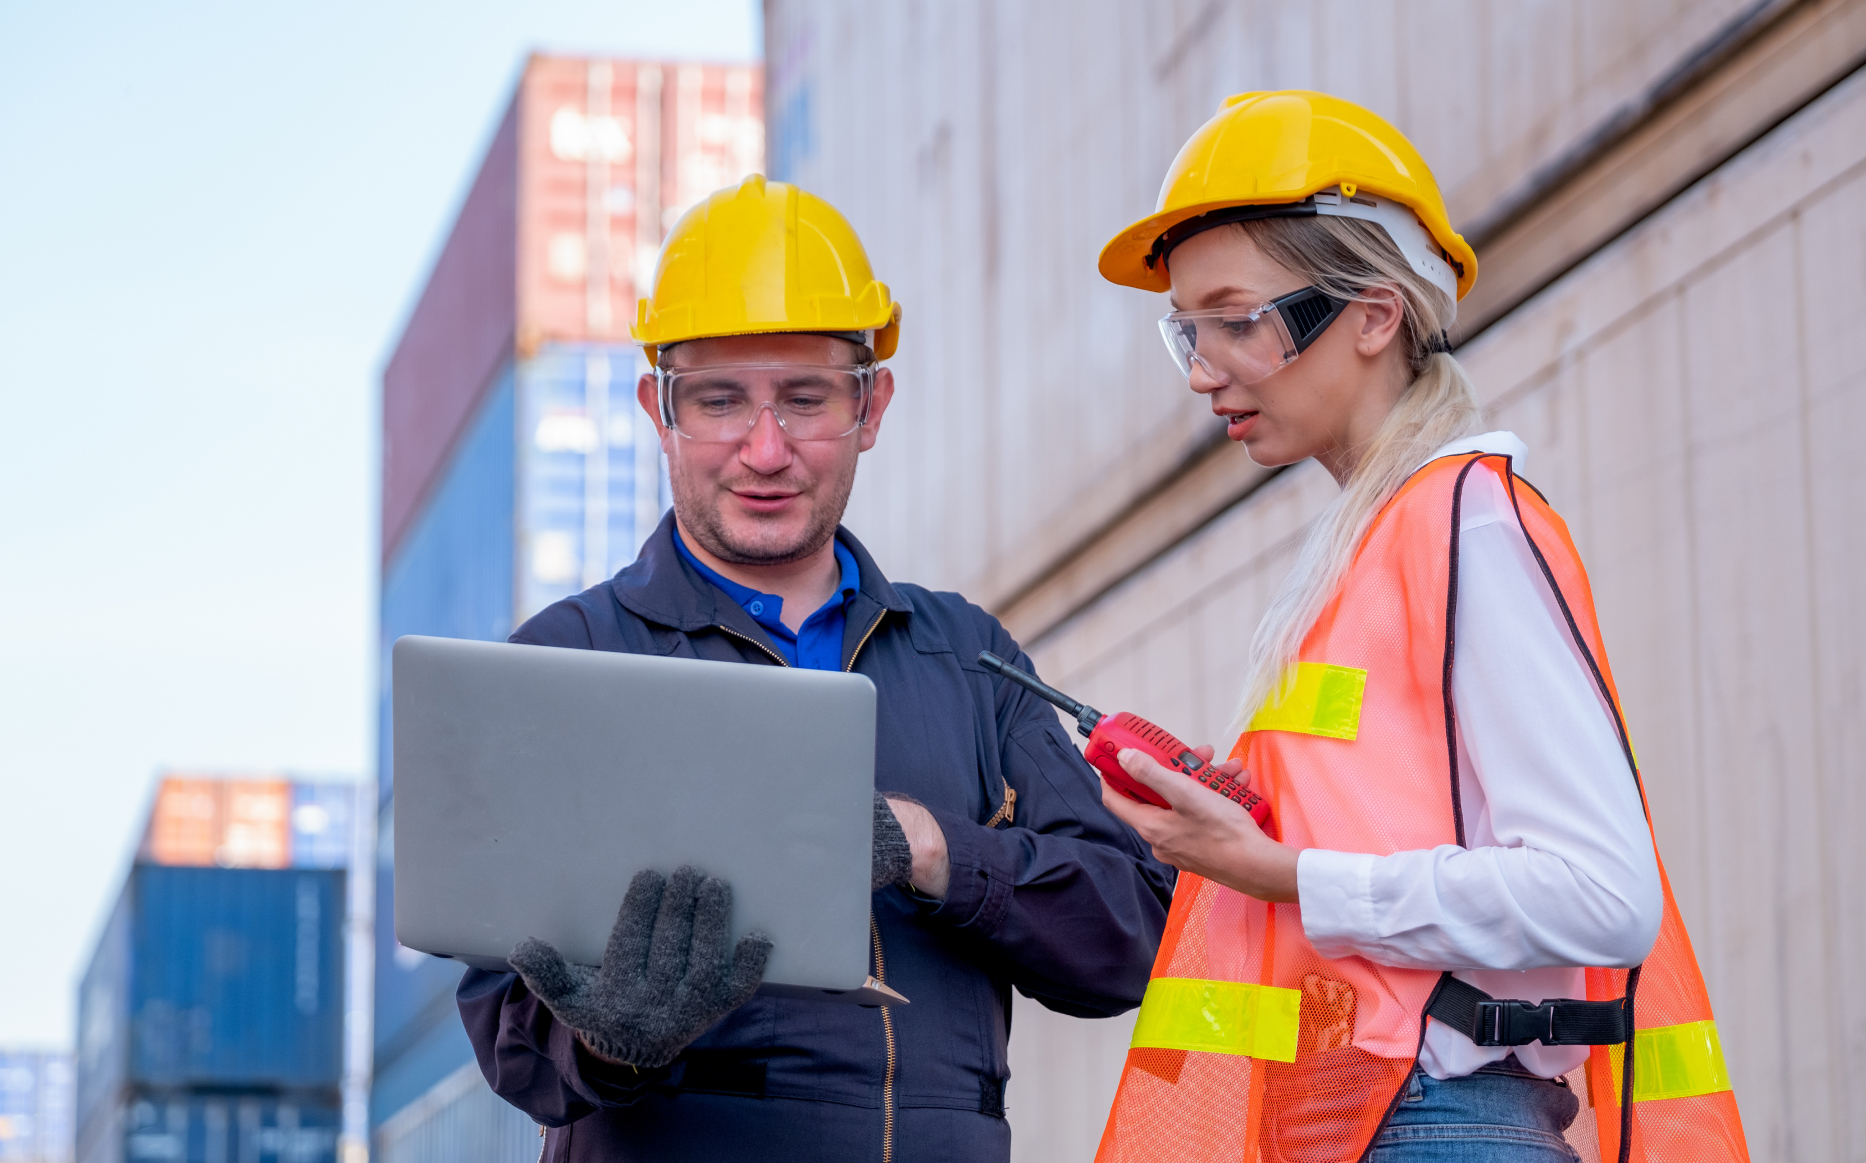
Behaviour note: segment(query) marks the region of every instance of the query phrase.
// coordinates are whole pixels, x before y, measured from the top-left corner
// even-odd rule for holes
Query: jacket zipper
[[[790,665],[783,657],[750,637],[723,625],[715,623],[714,628],[734,638],[753,646],[768,656],[779,665],[787,667]]]
[[[781,666],[791,666],[781,656],[750,637],[721,624],[715,623],[713,627],[732,637],[755,647]],[[864,633],[843,669],[846,672],[852,672],[856,660],[861,650],[871,638],[887,613],[884,608],[876,617]]]
[[[999,809],[984,823],[984,827],[991,828],[1002,822],[1010,823],[1014,821],[1014,815],[1017,791],[1009,785],[1007,779],[1004,783],[1004,795],[1003,802]]]
[[[894,1119],[894,1084],[898,1058],[897,1046],[890,1006],[879,1006],[882,1020],[886,1057],[882,1092],[883,1128],[881,1163],[892,1163]],[[871,911],[871,931],[877,983],[886,984],[884,953],[878,923]],[[870,624],[855,647],[843,669],[845,673],[852,673],[857,658],[888,612],[883,608]]]
[[[846,674],[852,671],[861,650],[870,639],[886,615],[887,611],[885,607],[875,618],[856,645],[843,669]]]
[[[882,1094],[883,1120],[882,1163],[891,1163],[895,1114],[894,1101],[894,1083],[897,1065],[897,1048],[890,1006],[879,1006],[881,1013],[886,1053],[886,1061]],[[875,963],[875,976],[878,983],[886,984],[884,955],[878,923],[871,912],[871,930]]]
[[[891,1012],[888,1006],[880,1006],[886,1054],[882,1096],[883,1118],[882,1163],[892,1163],[894,1117],[894,1082],[897,1065],[897,1048]],[[871,925],[876,981],[886,984],[884,955],[878,923],[871,913]],[[843,670],[850,673],[859,654],[887,614],[885,609],[879,613],[858,642]],[[790,666],[783,658],[748,636],[716,623],[716,629],[757,648],[782,666]]]

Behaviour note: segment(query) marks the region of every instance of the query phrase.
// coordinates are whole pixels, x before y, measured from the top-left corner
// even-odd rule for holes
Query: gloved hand
[[[871,888],[878,889],[888,885],[909,883],[912,874],[913,860],[911,848],[901,824],[884,795],[877,790],[874,801],[873,856]]]
[[[728,956],[731,891],[725,882],[683,865],[667,880],[651,869],[638,872],[629,886],[599,968],[569,965],[552,945],[532,937],[518,944],[508,959],[530,990],[599,1057],[641,1068],[664,1067],[719,1018],[748,1000],[760,983],[773,944],[761,933],[746,934]]]

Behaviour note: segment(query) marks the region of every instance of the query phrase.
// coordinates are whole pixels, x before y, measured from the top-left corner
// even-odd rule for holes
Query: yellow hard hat
[[[887,359],[896,350],[901,310],[886,285],[874,279],[863,245],[846,220],[827,202],[793,185],[753,174],[737,186],[716,191],[681,217],[666,239],[654,275],[652,293],[639,301],[637,322],[631,330],[652,365],[658,366],[659,348],[687,340],[742,335],[795,332],[840,334],[859,333],[878,359]]]
[[[1178,241],[1208,226],[1255,217],[1330,215],[1380,222],[1416,270],[1459,300],[1472,288],[1478,270],[1474,251],[1451,227],[1439,186],[1413,145],[1388,122],[1357,104],[1317,91],[1248,92],[1227,98],[1217,114],[1197,130],[1174,159],[1160,193],[1156,213],[1123,230],[1101,251],[1100,274],[1116,284],[1157,291],[1171,289],[1164,256]]]

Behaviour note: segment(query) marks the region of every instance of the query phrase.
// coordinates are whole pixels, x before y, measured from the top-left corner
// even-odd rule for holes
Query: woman
[[[1104,801],[1183,874],[1100,1154],[1103,1160],[1413,1160],[1746,1159],[1703,984],[1661,872],[1584,572],[1561,519],[1516,473],[1526,450],[1511,433],[1485,431],[1471,385],[1445,337],[1477,268],[1418,152],[1389,124],[1356,105],[1314,92],[1235,96],[1178,154],[1155,213],[1109,243],[1100,270],[1113,282],[1172,293],[1162,331],[1180,370],[1260,465],[1318,460],[1343,491],[1316,523],[1254,639],[1228,773],[1243,771],[1273,811],[1261,831],[1239,805],[1130,750],[1122,764],[1171,803],[1160,810],[1104,788]]]

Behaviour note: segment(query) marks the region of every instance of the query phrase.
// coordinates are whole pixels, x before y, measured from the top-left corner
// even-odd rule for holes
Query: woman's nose
[[[1195,355],[1190,362],[1188,381],[1191,390],[1202,395],[1207,395],[1228,386],[1228,382],[1213,375],[1206,362],[1201,358]]]

